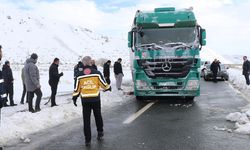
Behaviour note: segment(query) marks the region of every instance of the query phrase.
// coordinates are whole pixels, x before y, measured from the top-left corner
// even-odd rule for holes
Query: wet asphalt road
[[[104,139],[101,143],[96,140],[95,123],[92,119],[92,141],[90,147],[85,147],[82,129],[82,122],[81,118],[72,121],[72,122],[58,126],[30,136],[32,142],[28,144],[19,143],[3,149],[44,150],[74,150],[83,149],[112,150],[250,150],[250,137],[247,135],[241,135],[234,133],[229,133],[225,131],[220,131],[213,129],[216,127],[223,128],[221,127],[233,128],[234,124],[226,121],[225,116],[231,112],[239,111],[241,107],[245,106],[247,102],[235,93],[233,89],[229,87],[227,83],[221,81],[216,84],[212,82],[204,82],[202,79],[201,84],[201,96],[196,98],[195,99],[195,103],[191,106],[188,104],[183,104],[176,106],[176,104],[172,104],[176,99],[171,98],[170,102],[162,101],[158,101],[151,107],[135,120],[129,124],[123,124],[123,121],[127,119],[130,115],[136,112],[147,104],[149,102],[139,102],[133,99],[120,106],[115,107],[111,110],[106,110],[103,112],[104,126]]]

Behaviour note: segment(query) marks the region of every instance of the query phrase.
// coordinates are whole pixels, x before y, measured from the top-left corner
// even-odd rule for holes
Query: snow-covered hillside
[[[203,47],[201,51],[200,52],[200,56],[202,61],[208,61],[212,62],[215,58],[216,59],[220,60],[221,63],[226,64],[233,64],[233,62],[219,54],[219,53],[207,47]]]
[[[92,56],[95,60],[104,59],[110,59],[113,61],[117,60],[117,58],[121,57],[125,60],[124,63],[128,62],[128,56],[129,56],[126,43],[126,39],[116,39],[95,33],[87,28],[73,26],[67,23],[51,20],[45,18],[22,10],[0,6],[0,21],[1,19],[0,28],[0,43],[3,47],[4,55],[3,60],[9,60],[13,63],[23,63],[26,59],[31,53],[36,52],[39,56],[38,62],[44,64],[49,64],[56,57],[60,58],[63,64],[72,63],[76,63],[79,58],[79,56],[88,55]]]

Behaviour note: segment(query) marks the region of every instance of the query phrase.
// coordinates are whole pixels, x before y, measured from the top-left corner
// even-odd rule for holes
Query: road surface
[[[196,98],[194,105],[186,104],[175,104],[182,99],[171,98],[167,101],[159,100],[154,100],[141,102],[133,99],[123,104],[112,108],[112,109],[103,111],[104,127],[104,139],[101,143],[96,140],[96,129],[94,120],[92,120],[92,139],[90,148],[85,146],[82,128],[82,118],[76,119],[70,122],[29,136],[32,142],[28,144],[22,143],[18,143],[3,149],[10,150],[69,150],[87,149],[110,150],[239,150],[249,150],[250,146],[249,136],[221,131],[214,129],[225,127],[233,129],[234,124],[226,121],[225,116],[232,112],[239,111],[239,108],[244,106],[248,103],[225,82],[221,81],[217,83],[207,82],[201,80],[201,96]]]

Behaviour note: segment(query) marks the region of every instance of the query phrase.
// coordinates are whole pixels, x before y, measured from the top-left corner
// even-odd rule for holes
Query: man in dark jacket
[[[247,86],[248,85],[250,85],[249,77],[250,73],[250,62],[247,58],[247,56],[244,56],[243,59],[244,62],[242,67],[243,69],[242,75],[243,74],[245,77]]]
[[[51,107],[56,106],[57,106],[55,99],[55,98],[57,91],[58,83],[61,76],[63,76],[63,72],[59,73],[61,74],[58,73],[59,59],[57,58],[55,58],[49,69],[49,84],[51,87]]]
[[[104,77],[107,83],[110,84],[111,83],[110,78],[110,66],[111,62],[109,59],[105,64],[104,62],[103,71]]]
[[[77,78],[82,71],[83,71],[83,67],[84,67],[81,61],[79,61],[77,65],[74,66],[74,89],[75,87]]]
[[[42,94],[40,82],[40,77],[38,67],[35,65],[37,62],[38,57],[37,54],[33,53],[30,58],[26,60],[25,71],[25,83],[27,91],[28,99],[29,111],[33,113],[41,110],[40,107],[40,103],[42,96]],[[33,108],[33,99],[35,93],[37,97],[36,99],[35,110]]]
[[[5,92],[4,85],[4,80],[2,75],[2,71],[0,67],[0,109],[5,106],[7,106],[6,101],[7,103],[7,96]],[[2,55],[2,47],[0,44],[0,61],[1,63]]]
[[[122,80],[123,76],[124,76],[121,63],[122,59],[120,58],[115,62],[114,67],[114,71],[116,82],[116,86],[118,90],[123,90],[121,88]]]
[[[79,75],[77,79],[76,87],[75,87],[72,100],[73,100],[75,106],[77,106],[76,101],[79,95],[81,97],[83,116],[84,128],[85,142],[86,146],[89,146],[91,141],[91,125],[90,121],[91,111],[93,110],[94,115],[96,123],[98,135],[97,135],[98,140],[100,140],[103,136],[103,122],[101,113],[101,109],[100,92],[99,90],[101,86],[104,90],[110,90],[111,92],[111,87],[106,83],[101,73],[95,69],[91,67],[91,57],[87,56],[85,56],[82,60],[82,61],[84,65],[85,66],[83,71]]]
[[[213,81],[216,82],[217,82],[217,77],[218,71],[222,70],[220,69],[220,65],[219,62],[216,58],[212,63],[210,67],[211,72],[212,70],[213,76]]]
[[[94,61],[92,58],[91,63],[92,68],[96,69],[97,71],[98,69],[95,63],[95,59]]]
[[[13,82],[14,80],[12,71],[10,67],[10,62],[8,61],[7,60],[3,66],[2,71],[2,73],[4,81],[4,87],[6,91],[7,97],[9,97],[10,105],[11,106],[15,106],[18,104],[14,104],[13,95],[14,94],[13,89]]]
[[[23,86],[23,90],[21,99],[20,104],[24,104],[24,99],[26,94],[26,103],[28,103],[28,98],[26,89],[25,80],[25,67],[23,67],[21,71],[21,77]]]

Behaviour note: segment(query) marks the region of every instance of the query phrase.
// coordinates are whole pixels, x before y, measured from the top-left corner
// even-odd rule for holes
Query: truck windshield
[[[166,45],[170,43],[183,43],[188,45],[192,45],[196,42],[197,34],[197,29],[194,27],[190,27],[188,28],[170,28],[146,29],[142,29],[140,35],[138,32],[137,37],[137,45],[141,45],[150,44],[154,43],[154,44],[162,46],[162,45]]]

